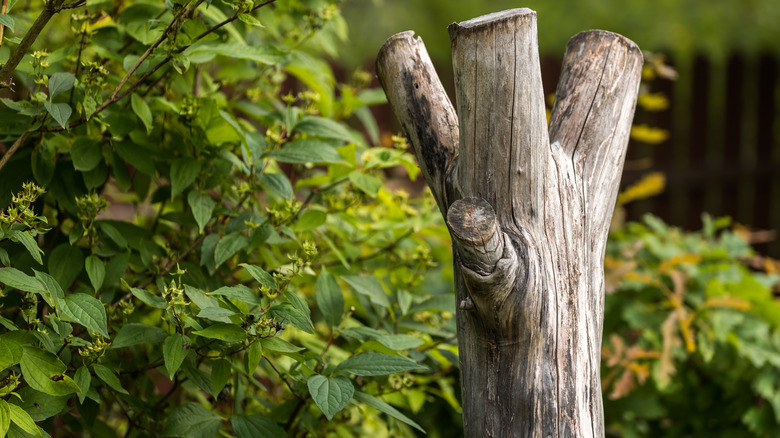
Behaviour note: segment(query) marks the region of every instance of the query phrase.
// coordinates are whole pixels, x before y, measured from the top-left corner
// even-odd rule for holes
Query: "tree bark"
[[[434,72],[421,41],[408,32],[392,36],[380,51],[376,68],[395,113],[409,137],[426,178],[447,221],[453,240],[456,276],[457,314],[465,436],[470,437],[596,437],[604,435],[602,400],[599,375],[604,293],[603,262],[607,234],[621,175],[641,74],[642,56],[636,44],[621,36],[605,31],[587,31],[574,36],[568,44],[548,129],[539,64],[535,11],[514,8],[449,26],[460,128],[452,128],[456,116]]]

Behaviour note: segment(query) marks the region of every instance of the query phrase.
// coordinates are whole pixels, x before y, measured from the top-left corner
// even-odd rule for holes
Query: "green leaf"
[[[281,353],[293,353],[298,352],[303,350],[304,348],[296,346],[289,342],[278,337],[271,337],[267,338],[261,338],[260,342],[264,351],[265,350]]]
[[[13,241],[21,243],[37,263],[42,264],[42,257],[43,251],[39,248],[37,243],[30,233],[30,231],[25,231],[13,230],[8,233],[8,237]]]
[[[360,139],[355,136],[350,130],[340,123],[331,119],[320,117],[308,116],[300,119],[293,127],[293,131],[304,133],[317,137],[333,139],[338,140],[342,140],[346,142],[354,142]]]
[[[83,404],[86,395],[90,388],[91,384],[91,374],[86,366],[79,367],[74,375],[74,382],[79,386],[80,390],[78,393],[79,403]]]
[[[48,293],[47,292],[43,284],[35,278],[27,275],[17,269],[9,267],[0,268],[0,282],[6,285],[22,291],[44,294]]]
[[[14,32],[14,20],[13,18],[6,14],[0,14],[0,24],[5,26],[7,28],[12,32]]]
[[[52,74],[49,78],[48,85],[49,95],[51,99],[63,92],[70,91],[73,87],[76,79],[73,74],[65,72],[58,72]]]
[[[168,333],[161,328],[139,323],[128,323],[123,326],[111,344],[111,348],[116,349],[141,344],[153,344],[161,342],[168,337]]]
[[[368,297],[375,304],[387,308],[391,307],[387,296],[382,287],[381,283],[374,276],[343,276],[342,279],[346,281],[355,291]]]
[[[11,412],[8,403],[4,400],[0,399],[0,436],[5,437],[10,427],[11,419]]]
[[[289,180],[284,174],[262,173],[259,177],[260,182],[266,189],[271,191],[286,199],[292,199],[294,192]]]
[[[219,266],[234,255],[239,251],[247,246],[249,242],[248,238],[244,235],[236,232],[225,235],[221,238],[217,244],[215,250],[215,262],[217,267]]]
[[[72,108],[66,103],[52,103],[49,101],[44,101],[44,106],[48,112],[54,119],[62,128],[67,128],[67,124],[68,120],[72,113]]]
[[[151,134],[154,126],[152,113],[149,107],[144,100],[144,99],[135,93],[133,93],[131,97],[131,104],[133,111],[139,118],[146,127],[147,134]]]
[[[191,46],[183,52],[187,56],[200,53],[209,54],[214,54],[239,59],[245,59],[268,65],[276,64],[280,62],[284,59],[285,54],[272,45],[252,45],[252,46],[234,43],[207,43],[205,44],[195,44]]]
[[[109,337],[107,329],[107,321],[106,312],[103,304],[94,297],[80,293],[67,296],[59,302],[60,317],[64,320],[78,323],[87,328],[105,337]]]
[[[145,290],[131,287],[122,279],[122,283],[127,287],[128,287],[132,295],[139,299],[139,300],[152,307],[162,309],[166,309],[168,305],[165,299],[152,293]]]
[[[337,372],[341,371],[360,376],[376,376],[387,375],[417,369],[425,369],[414,360],[404,357],[369,352],[352,357],[344,361],[338,365],[335,371]]]
[[[308,378],[307,383],[308,388],[314,402],[328,419],[332,420],[333,416],[344,408],[352,397],[354,392],[354,387],[348,378],[341,376],[327,378],[321,375],[313,375]]]
[[[327,143],[319,140],[297,140],[289,143],[280,149],[265,153],[264,156],[272,158],[280,162],[297,164],[312,163],[342,163],[343,160],[336,150]]]
[[[424,433],[426,432],[421,426],[384,401],[365,393],[356,390],[353,396],[356,401],[363,403],[376,409],[394,418],[415,428]]]
[[[224,286],[216,290],[208,293],[209,295],[224,296],[252,305],[258,305],[262,304],[262,299],[250,289],[243,285],[238,285],[234,286]]]
[[[177,158],[172,162],[170,174],[171,180],[171,199],[175,198],[194,182],[201,170],[201,164],[195,159],[189,157]]]
[[[163,357],[165,365],[169,377],[171,380],[190,351],[185,345],[189,345],[190,341],[189,338],[183,335],[176,333],[165,339],[163,346]]]
[[[327,213],[318,209],[308,209],[301,214],[296,223],[294,228],[299,231],[310,230],[318,227],[326,222],[327,217]]]
[[[60,299],[64,298],[64,292],[59,284],[54,277],[44,272],[34,271],[35,277],[43,286],[46,291],[44,297],[51,307],[55,307]]]
[[[101,380],[113,390],[122,394],[129,394],[122,386],[120,380],[112,370],[105,366],[100,364],[93,364],[92,367],[97,377]]]
[[[218,323],[201,330],[192,332],[193,334],[212,339],[217,339],[229,342],[240,342],[247,338],[246,332],[240,327],[236,325],[227,323]]]
[[[264,27],[260,21],[256,18],[253,16],[249,14],[239,14],[238,18],[241,21],[252,26],[254,26],[262,28]]]
[[[42,435],[40,431],[31,416],[19,406],[3,401],[3,402],[8,410],[10,420],[25,432],[34,436],[40,437]]]
[[[263,349],[262,344],[258,341],[251,344],[245,355],[246,366],[246,370],[249,375],[253,374],[261,359],[263,354]]]
[[[317,279],[315,297],[318,308],[322,313],[325,320],[331,327],[335,327],[340,323],[343,316],[345,304],[342,291],[335,277],[323,268]]]
[[[161,433],[162,436],[169,436],[195,438],[209,438],[214,436],[218,433],[222,423],[222,419],[220,416],[198,404],[189,402],[178,406],[172,410],[167,419],[164,427]]]
[[[5,369],[9,366],[17,364],[21,360],[24,351],[22,346],[23,345],[7,336],[0,336],[0,369]]]
[[[286,431],[269,418],[257,415],[234,415],[231,419],[233,430],[238,438],[255,438],[259,437],[268,438],[287,438]]]
[[[220,307],[209,307],[201,310],[197,315],[200,318],[208,319],[214,321],[219,322],[230,323],[229,317],[238,314],[234,311]]]
[[[100,258],[94,255],[91,255],[86,258],[85,263],[85,267],[89,278],[92,285],[96,292],[99,291],[102,286],[105,276],[105,266]]]
[[[128,244],[127,240],[125,238],[114,226],[107,222],[103,221],[100,221],[96,223],[102,231],[115,243],[122,249],[127,248]]]
[[[84,257],[81,250],[66,243],[58,245],[51,253],[48,262],[48,268],[49,272],[57,281],[64,291],[70,288],[73,282],[80,273],[84,265]]]
[[[375,197],[382,186],[382,181],[378,178],[368,174],[357,171],[352,171],[348,177],[349,181],[356,187],[371,197]]]
[[[284,303],[270,307],[268,311],[270,316],[276,317],[278,321],[284,322],[310,334],[314,334],[314,328],[309,314],[301,311],[289,303]]]
[[[194,189],[189,192],[187,200],[199,229],[199,233],[203,233],[206,225],[211,217],[216,204],[214,200],[207,194],[203,194]]]
[[[41,349],[32,347],[24,347],[24,352],[20,363],[20,367],[25,380],[31,388],[44,393],[56,396],[62,396],[74,393],[79,391],[78,385],[68,376],[64,374],[67,369],[66,365],[55,355]]]
[[[277,286],[275,281],[271,275],[258,266],[243,263],[239,265],[241,266],[257,281],[262,285],[271,289],[275,289]]]
[[[228,382],[231,372],[231,366],[230,362],[224,359],[217,359],[212,362],[212,371],[211,376],[213,388],[213,394],[219,394]]]
[[[97,167],[98,164],[103,157],[101,148],[99,143],[91,139],[84,137],[80,137],[74,141],[70,151],[71,160],[75,169],[81,171],[90,171]]]

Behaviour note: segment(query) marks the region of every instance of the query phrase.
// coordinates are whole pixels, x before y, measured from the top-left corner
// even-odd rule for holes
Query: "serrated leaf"
[[[327,378],[321,375],[313,375],[308,378],[307,383],[308,388],[314,402],[330,421],[335,414],[342,410],[353,396],[354,391],[354,387],[348,378],[342,376],[338,376]]]
[[[171,412],[168,416],[161,434],[163,436],[169,436],[195,438],[208,438],[212,437],[218,433],[221,426],[222,420],[220,416],[198,404],[189,402],[176,407]]]
[[[322,117],[308,116],[300,119],[293,127],[293,131],[307,134],[318,137],[340,140],[347,142],[354,142],[356,139],[352,132],[342,124],[334,120]]]
[[[52,103],[49,101],[44,101],[44,106],[48,112],[57,123],[63,128],[67,128],[67,124],[68,120],[72,113],[72,108],[66,103]]]
[[[276,283],[272,276],[261,268],[253,265],[243,263],[239,265],[241,266],[257,281],[262,285],[271,289],[276,289]]]
[[[14,268],[8,267],[0,268],[0,282],[6,285],[22,291],[44,294],[47,293],[42,283],[33,277],[29,276]]]
[[[102,286],[105,276],[105,266],[100,258],[94,255],[91,255],[86,258],[85,263],[85,267],[89,278],[92,285],[96,292],[99,291]]]
[[[42,264],[42,257],[43,251],[39,248],[37,243],[31,235],[29,231],[12,230],[12,231],[8,233],[8,237],[17,242],[21,243],[37,263]]]
[[[120,380],[112,370],[105,366],[101,364],[92,365],[93,370],[98,378],[104,382],[109,387],[115,391],[124,394],[129,394],[122,386]]]
[[[151,134],[154,126],[152,113],[145,100],[135,93],[133,93],[131,97],[131,106],[134,112],[139,118],[142,122],[146,128],[147,134]]]
[[[369,352],[352,357],[344,361],[338,365],[335,371],[337,372],[341,371],[360,376],[376,376],[387,375],[417,369],[425,369],[421,365],[409,358]]]
[[[230,323],[229,317],[237,314],[235,311],[219,307],[208,307],[200,311],[197,316],[200,318],[208,319],[212,321]]]
[[[168,337],[168,333],[161,328],[139,323],[128,323],[123,326],[111,344],[111,348],[115,349],[142,344],[153,344],[161,342]]]
[[[86,366],[79,367],[74,375],[74,381],[80,389],[78,393],[79,403],[83,404],[86,395],[90,388],[91,382],[91,374]]]
[[[203,194],[195,190],[189,192],[187,200],[199,229],[199,233],[203,233],[206,225],[210,219],[217,203],[207,194]]]
[[[372,197],[376,197],[379,190],[383,185],[381,180],[374,176],[358,171],[353,171],[348,176],[349,181],[356,187],[365,193]]]
[[[259,176],[260,183],[267,189],[286,199],[292,199],[294,192],[289,180],[286,176],[281,174],[264,173]]]
[[[182,157],[174,160],[171,165],[170,178],[171,176],[171,199],[175,198],[194,182],[201,170],[201,163],[194,159],[189,157]]]
[[[394,418],[415,428],[424,433],[426,432],[422,427],[399,411],[387,403],[377,398],[356,390],[352,397],[357,401],[372,407]]]
[[[280,162],[296,164],[313,163],[340,163],[344,161],[335,149],[325,142],[316,140],[297,140],[289,143],[280,149],[268,152],[263,155],[266,157],[272,158]]]
[[[51,253],[48,262],[48,271],[59,283],[63,290],[67,290],[71,286],[73,282],[80,273],[84,265],[84,257],[81,250],[66,243],[58,245]]]
[[[54,98],[56,96],[73,88],[76,79],[74,75],[70,73],[64,72],[53,73],[49,78],[48,85],[49,94],[50,98]]]
[[[10,403],[3,402],[8,409],[10,420],[13,423],[25,432],[31,435],[39,437],[43,436],[34,421],[29,414],[20,407]]]
[[[391,346],[391,342],[388,333],[379,331],[368,327],[357,326],[359,327],[351,327],[340,330],[341,334],[361,341],[376,340],[389,347]]]
[[[256,305],[262,304],[262,299],[248,287],[241,285],[237,285],[235,286],[224,286],[216,290],[208,293],[210,295],[219,296],[223,296],[249,304]]]
[[[8,15],[6,14],[0,14],[0,25],[3,25],[7,28],[12,32],[14,32],[14,19]]]
[[[182,363],[189,353],[189,349],[185,348],[185,344],[189,344],[189,338],[183,335],[176,333],[165,339],[163,346],[163,357],[165,365],[169,377],[171,380],[178,370]]]
[[[269,418],[257,415],[234,415],[231,420],[234,432],[238,438],[256,438],[260,437],[267,438],[287,438],[286,431]]]
[[[78,392],[79,388],[71,378],[64,374],[67,369],[66,365],[55,355],[41,349],[32,347],[24,347],[24,352],[20,362],[20,366],[24,379],[31,388],[44,393],[56,396],[62,396]]]
[[[212,339],[217,339],[229,342],[240,342],[247,338],[246,332],[240,327],[236,325],[227,323],[217,323],[201,330],[192,332],[193,334]]]
[[[95,298],[86,294],[79,293],[70,295],[59,301],[59,307],[61,319],[72,322],[76,322],[89,329],[100,334],[105,337],[109,337],[107,329],[107,320],[105,308],[102,303]]]
[[[342,279],[346,281],[355,291],[368,297],[374,304],[389,308],[390,304],[387,296],[380,282],[374,276],[343,276]]]
[[[293,353],[298,352],[303,350],[304,348],[296,346],[289,342],[278,337],[269,337],[267,338],[261,338],[260,340],[263,350],[266,350],[281,353]]]
[[[249,242],[247,237],[245,235],[235,232],[237,233],[231,233],[224,236],[220,239],[215,248],[215,253],[214,257],[216,266],[218,267],[223,263],[234,255],[239,251],[247,246]]]
[[[341,321],[344,311],[344,300],[342,291],[335,277],[323,268],[316,282],[315,297],[317,305],[325,320],[331,327],[336,327]]]
[[[293,326],[312,335],[314,332],[314,328],[309,314],[301,311],[289,303],[283,303],[278,305],[273,306],[268,310],[269,316],[275,317],[277,320]]]
[[[91,139],[84,137],[80,137],[74,141],[70,151],[71,160],[75,169],[83,172],[92,170],[96,168],[103,157],[101,148],[99,143]]]

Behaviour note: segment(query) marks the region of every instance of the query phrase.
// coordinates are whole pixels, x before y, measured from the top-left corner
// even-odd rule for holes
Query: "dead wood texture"
[[[391,37],[380,50],[376,70],[396,115],[409,138],[426,179],[449,226],[454,245],[459,344],[465,432],[467,437],[604,437],[602,397],[599,377],[604,295],[603,260],[609,223],[615,202],[640,80],[643,55],[633,41],[606,31],[587,31],[574,36],[568,44],[549,127],[546,117],[539,62],[535,11],[514,8],[449,26],[452,48],[458,118],[436,75],[421,40],[408,31]]]

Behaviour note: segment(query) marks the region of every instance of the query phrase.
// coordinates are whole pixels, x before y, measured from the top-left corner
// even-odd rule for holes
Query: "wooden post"
[[[459,123],[420,39],[407,32],[390,37],[378,54],[377,72],[389,100],[412,145],[426,179],[449,226],[453,239],[456,277],[457,315],[465,432],[467,437],[604,437],[602,396],[599,376],[604,300],[603,260],[607,234],[620,179],[641,76],[642,54],[633,41],[606,31],[587,31],[574,36],[568,44],[549,128],[547,124],[539,63],[535,12],[528,9],[513,9],[450,25]]]

